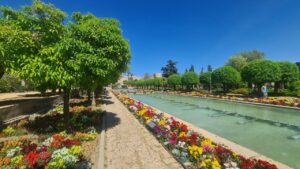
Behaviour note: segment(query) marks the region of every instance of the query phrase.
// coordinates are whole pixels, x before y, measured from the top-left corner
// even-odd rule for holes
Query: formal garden
[[[254,102],[296,107],[300,107],[300,78],[299,68],[297,64],[288,61],[278,62],[264,59],[263,54],[256,51],[251,51],[232,56],[225,65],[214,70],[202,71],[198,73],[194,71],[193,66],[183,74],[178,74],[176,66],[176,62],[170,60],[166,66],[162,68],[163,73],[163,77],[135,80],[129,80],[125,82],[127,84],[143,91],[161,91],[174,94],[186,94],[196,96],[198,96],[234,100],[239,101]],[[263,85],[266,85],[269,91],[268,92],[269,97],[263,97],[262,94],[261,89]]]
[[[177,62],[170,60],[161,68],[162,76],[138,78],[134,79],[130,69],[131,53],[128,39],[124,37],[120,22],[116,19],[98,17],[92,13],[88,13],[64,11],[51,4],[45,3],[39,0],[33,0],[31,5],[26,5],[16,9],[9,6],[0,6],[0,93],[4,95],[9,93],[26,92],[22,98],[0,99],[0,169],[94,169],[114,168],[150,168],[158,164],[163,168],[208,169],[284,169],[300,166],[298,158],[300,134],[299,116],[300,102],[300,64],[287,61],[278,61],[266,59],[265,54],[257,50],[247,51],[231,56],[224,65],[214,69],[209,65],[206,71],[196,72],[193,65],[180,74],[176,66]],[[33,102],[36,98],[40,99],[55,97],[58,101],[50,107],[38,107],[41,102]],[[27,105],[26,97],[32,97],[30,102],[36,110],[28,113],[16,102],[24,101]],[[128,79],[121,83],[121,88],[116,87],[123,77]],[[7,113],[14,114],[13,118],[5,119]],[[28,91],[40,92],[25,96]],[[129,77],[124,77],[127,72]]]

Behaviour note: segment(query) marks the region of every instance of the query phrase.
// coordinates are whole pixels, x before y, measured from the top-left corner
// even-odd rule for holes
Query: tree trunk
[[[261,90],[262,84],[257,84],[256,87],[257,85],[257,90],[258,96],[263,96],[263,94]]]
[[[280,82],[275,82],[274,91],[274,93],[278,94],[278,93],[280,86]]]
[[[91,101],[91,91],[89,90],[87,90],[88,101]]]
[[[39,92],[41,92],[41,96],[46,96],[46,90],[43,89]]]
[[[0,70],[0,79],[3,77],[4,73],[4,71]]]
[[[223,84],[223,91],[225,95],[227,89],[226,88],[226,84]]]
[[[63,105],[64,119],[65,127],[67,131],[70,131],[69,120],[70,119],[69,106],[70,90],[70,89],[65,88],[64,90],[63,101],[64,101]]]
[[[3,67],[4,66],[0,65],[0,80],[2,78],[5,72]]]

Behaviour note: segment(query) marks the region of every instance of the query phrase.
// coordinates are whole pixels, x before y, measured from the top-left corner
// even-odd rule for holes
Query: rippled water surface
[[[298,110],[278,108],[266,106],[251,105],[196,97],[159,94],[147,94],[143,95],[130,95],[131,97],[141,101],[193,124],[214,133],[269,157],[275,160],[279,161],[297,169],[300,169],[300,111]]]

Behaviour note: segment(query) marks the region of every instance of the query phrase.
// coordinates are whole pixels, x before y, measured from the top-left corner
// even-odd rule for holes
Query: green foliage
[[[176,65],[178,63],[172,60],[168,60],[167,64],[166,66],[161,68],[162,74],[162,76],[167,78],[173,74],[177,74],[178,72]]]
[[[212,82],[218,84],[218,83],[223,85],[223,88],[224,92],[228,91],[228,89],[232,87],[232,86],[237,84],[241,81],[241,77],[239,72],[237,70],[230,66],[225,66],[217,69],[212,72]]]
[[[183,74],[181,80],[182,84],[185,85],[195,85],[199,84],[199,75],[198,77],[197,73],[193,72],[187,72]]]
[[[248,51],[242,52],[236,55],[239,55],[245,58],[246,58],[247,62],[250,62],[256,60],[261,60],[265,59],[265,55],[264,53],[257,50],[251,50],[253,51]]]
[[[241,55],[237,55],[233,56],[230,58],[229,59],[225,65],[227,66],[231,66],[240,72],[241,72],[242,68],[247,64],[247,58],[246,58]]]
[[[203,84],[210,84],[211,82],[211,76],[212,72],[203,72],[205,73],[201,73],[200,76],[200,83]]]
[[[292,82],[289,86],[289,90],[293,93],[295,94],[293,95],[300,97],[300,80]]]
[[[191,72],[195,72],[194,64],[193,66],[192,64],[189,70]]]
[[[242,76],[243,80],[249,83],[254,83],[260,85],[266,82],[275,82],[280,80],[281,78],[281,73],[280,68],[278,64],[272,61],[268,60],[256,60],[251,62],[242,69]]]
[[[177,74],[174,74],[170,76],[167,78],[167,84],[173,86],[174,88],[175,89],[176,89],[176,85],[181,85],[181,76]]]
[[[249,95],[251,93],[251,89],[247,88],[239,88],[237,89],[231,90],[230,92],[234,94],[238,94]]]
[[[1,66],[15,73],[21,78],[28,80],[35,84],[42,92],[49,88],[63,88],[65,96],[64,103],[64,112],[66,115],[66,120],[69,110],[69,98],[70,90],[75,87],[92,90],[105,85],[116,82],[121,74],[127,70],[131,56],[128,41],[123,37],[119,22],[114,19],[106,19],[98,18],[91,14],[84,15],[77,13],[73,13],[73,20],[66,24],[64,23],[65,13],[52,5],[46,4],[40,1],[33,1],[32,6],[25,6],[19,10],[15,10],[8,8],[1,8],[0,27],[0,62],[6,64]]]
[[[280,69],[281,73],[281,77],[280,82],[286,83],[295,81],[299,79],[298,74],[299,76],[299,70],[296,64],[289,62],[285,61],[287,62],[278,62]]]
[[[15,76],[9,75],[4,75],[2,79],[0,79],[0,93],[4,92],[8,92],[21,91],[25,88],[21,86],[21,81],[17,78]]]

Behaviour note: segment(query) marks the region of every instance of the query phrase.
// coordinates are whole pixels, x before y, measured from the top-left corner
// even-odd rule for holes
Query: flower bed
[[[158,113],[152,108],[147,106],[140,102],[134,100],[125,95],[118,93],[114,92],[114,93],[122,103],[128,107],[128,108],[141,123],[147,126],[148,129],[150,129],[160,142],[172,153],[176,159],[182,163],[186,168],[209,169],[278,169],[275,165],[269,163],[269,162],[257,159],[248,159],[242,156],[237,154],[226,148],[220,145],[214,143],[208,138],[206,138],[188,128],[188,126],[183,123],[179,122],[173,118],[165,117],[163,113]]]
[[[95,132],[91,131],[88,135],[92,136],[87,136],[67,134],[64,132],[58,133],[60,134],[55,134],[48,138],[40,142],[36,142],[26,139],[26,137],[23,137],[17,140],[12,140],[1,143],[0,148],[0,164],[1,168],[11,169],[15,168],[26,169],[44,168],[48,169],[69,168],[75,168],[78,166],[79,162],[84,160],[82,154],[81,140],[89,139],[91,137],[95,137]]]
[[[71,113],[70,124],[71,132],[69,133],[64,132],[65,128],[63,120],[62,107],[60,106],[54,108],[44,115],[30,116],[29,118],[21,120],[5,126],[5,127],[0,133],[0,137],[5,137],[16,136],[9,140],[0,142],[0,168],[7,169],[19,168],[30,169],[34,169],[36,168],[41,169],[45,168],[49,169],[70,168],[79,168],[83,166],[87,169],[91,167],[89,162],[86,161],[90,159],[86,154],[92,154],[87,150],[83,149],[83,147],[96,147],[96,141],[94,141],[98,135],[95,126],[99,126],[101,114],[98,110],[92,110],[91,107],[81,106],[80,101],[76,100],[76,106],[71,107],[70,111]],[[28,134],[33,134],[39,136],[34,140],[26,136]],[[90,144],[85,144],[88,140]]]
[[[241,97],[233,96],[215,95],[198,92],[181,92],[167,91],[159,92],[159,93],[174,94],[176,95],[181,94],[192,96],[205,97],[217,99],[223,99],[235,101],[240,101],[258,103],[269,104],[276,105],[294,107],[299,107],[300,109],[300,98],[290,97],[277,97],[259,98]],[[145,90],[145,92],[139,92],[142,93],[154,93],[157,91],[149,91]]]

